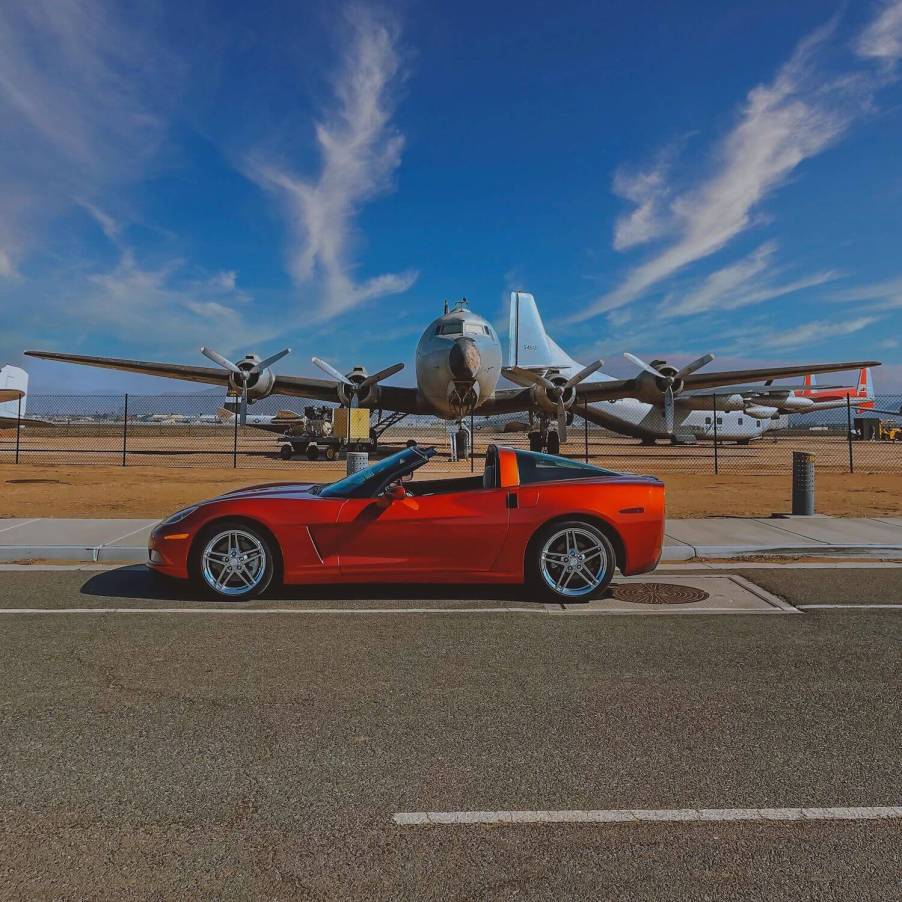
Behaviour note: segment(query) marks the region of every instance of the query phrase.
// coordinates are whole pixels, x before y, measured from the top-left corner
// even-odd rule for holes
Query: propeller
[[[668,433],[673,434],[675,422],[674,411],[674,384],[683,380],[687,376],[711,362],[715,356],[711,354],[706,354],[684,366],[679,370],[674,370],[670,366],[664,371],[646,363],[635,355],[627,352],[623,355],[642,370],[652,375],[662,382],[664,417]]]
[[[291,353],[291,349],[287,348],[262,360],[246,359],[252,361],[252,365],[243,367],[231,361],[211,348],[205,346],[200,348],[201,353],[212,361],[233,374],[241,389],[241,399],[239,421],[242,426],[246,425],[248,397],[248,383],[252,377],[258,376],[279,360]]]
[[[360,395],[365,394],[368,389],[404,369],[405,363],[394,364],[368,376],[363,368],[357,368],[351,373],[359,378],[353,379],[348,375],[343,374],[326,361],[318,357],[313,357],[311,362],[339,383],[348,389],[346,393],[349,408],[354,400],[359,400]]]
[[[523,386],[530,385],[535,385],[543,388],[547,396],[555,405],[558,434],[561,442],[567,442],[567,405],[565,401],[566,393],[595,372],[603,366],[603,360],[597,360],[576,373],[561,386],[544,375],[531,370],[519,367],[512,367],[504,369],[504,375],[512,381]]]

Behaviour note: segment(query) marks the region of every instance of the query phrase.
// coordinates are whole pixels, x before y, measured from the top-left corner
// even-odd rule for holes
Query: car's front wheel
[[[196,539],[191,565],[192,577],[207,591],[216,597],[238,602],[260,596],[272,583],[276,568],[276,559],[271,539],[261,530],[243,521],[221,521],[206,528]]]
[[[587,601],[600,595],[612,580],[616,565],[616,556],[610,540],[598,527],[588,521],[572,520],[552,523],[540,531],[531,544],[527,577],[528,583],[546,597],[562,602]]]

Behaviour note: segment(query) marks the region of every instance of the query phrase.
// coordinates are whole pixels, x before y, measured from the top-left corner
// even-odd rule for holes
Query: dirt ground
[[[315,472],[265,469],[69,466],[60,465],[0,464],[0,517],[160,517],[199,499],[208,498],[231,488],[296,479],[325,482],[341,477],[345,467],[318,463]],[[668,489],[668,516],[679,518],[711,516],[765,516],[790,509],[791,482],[789,472],[781,475],[704,474],[662,474]],[[821,513],[842,516],[902,516],[902,473],[856,474],[826,472],[817,474],[817,510]],[[469,465],[458,465],[462,475],[469,472]]]

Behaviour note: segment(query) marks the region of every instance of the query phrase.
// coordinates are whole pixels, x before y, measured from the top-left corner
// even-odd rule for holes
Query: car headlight
[[[185,519],[191,514],[198,509],[198,506],[192,506],[178,511],[162,522],[160,526],[166,527],[180,522]]]

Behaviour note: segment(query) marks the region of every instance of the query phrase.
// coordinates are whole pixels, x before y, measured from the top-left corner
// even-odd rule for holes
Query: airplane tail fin
[[[808,391],[816,387],[816,376],[812,374],[807,374],[809,375],[805,375],[803,382],[803,390]]]
[[[875,397],[871,369],[869,368],[862,368],[859,373],[858,386],[858,394],[865,399],[865,403],[858,405],[863,408],[873,408]]]
[[[533,295],[525,292],[513,291],[510,297],[510,313],[508,343],[508,366],[518,366],[524,368],[542,370],[552,368],[565,370],[575,367],[579,369],[580,365],[557,345],[546,332]]]
[[[26,408],[28,381],[28,373],[23,369],[10,365],[0,368],[0,394],[5,390],[16,394],[15,398],[0,403],[0,417],[7,417],[15,419],[18,415],[25,416]],[[21,391],[21,402],[17,395]]]

